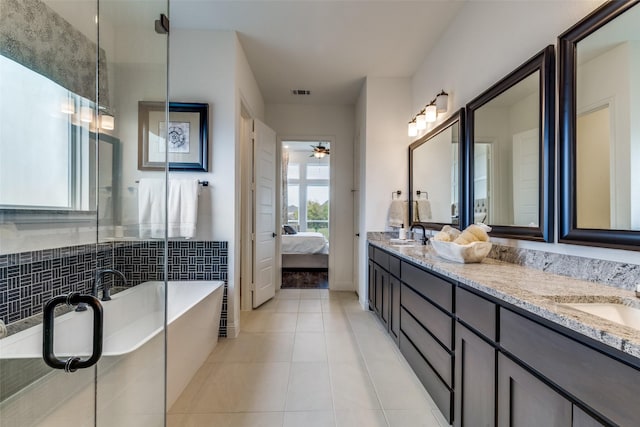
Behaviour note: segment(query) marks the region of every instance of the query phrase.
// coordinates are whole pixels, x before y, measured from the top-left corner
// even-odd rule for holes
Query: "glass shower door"
[[[0,423],[1,427],[58,426],[163,426],[165,415],[165,304],[166,238],[143,242],[138,238],[137,181],[147,176],[137,170],[139,101],[167,101],[167,34],[156,32],[154,23],[168,8],[167,1],[73,0],[0,0],[0,321]],[[147,281],[158,281],[152,292],[138,297],[131,292]],[[166,171],[146,173],[166,183]],[[105,286],[110,288],[112,300],[102,301]],[[157,131],[156,147],[162,148],[164,140]]]

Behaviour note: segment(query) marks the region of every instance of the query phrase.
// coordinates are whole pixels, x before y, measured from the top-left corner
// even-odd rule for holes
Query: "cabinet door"
[[[374,277],[374,284],[375,290],[374,303],[375,311],[380,317],[382,312],[382,304],[383,300],[382,296],[382,292],[385,276],[385,271],[379,266],[375,263],[374,268],[375,272]]]
[[[572,427],[603,427],[604,425],[589,415],[578,407],[574,405],[573,408],[573,422]]]
[[[502,354],[498,355],[498,426],[503,427],[570,427],[572,423],[572,404],[526,370]]]
[[[368,295],[369,309],[373,310],[375,306],[375,265],[370,259],[368,265]]]
[[[388,327],[389,323],[390,309],[390,302],[391,298],[390,293],[391,293],[390,282],[390,274],[382,269],[381,276],[381,288],[382,304],[380,310],[380,316],[384,324]]]
[[[455,357],[456,361],[455,396],[456,401],[454,422],[456,427],[490,427],[495,426],[495,406],[496,390],[495,383],[496,349],[458,322],[456,328],[456,350]]]
[[[392,276],[390,276],[389,281],[390,294],[389,311],[389,330],[396,343],[398,342],[400,330],[400,284],[399,280]]]

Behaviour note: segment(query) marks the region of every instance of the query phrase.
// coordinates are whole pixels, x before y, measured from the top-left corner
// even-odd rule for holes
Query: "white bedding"
[[[294,235],[282,235],[282,245],[281,250],[282,254],[328,254],[329,250],[329,244],[326,238],[321,233],[315,232],[299,232]]]

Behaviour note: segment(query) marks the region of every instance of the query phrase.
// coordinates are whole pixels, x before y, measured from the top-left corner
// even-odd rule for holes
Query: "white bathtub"
[[[103,425],[155,426],[164,414],[163,396],[164,344],[164,301],[163,282],[147,282],[113,295],[112,301],[102,302],[104,311],[104,328],[103,355],[98,364],[98,384],[96,389],[98,417],[105,416],[109,418]],[[223,281],[178,281],[167,283],[167,377],[166,409],[169,409],[216,345],[219,329],[223,290]],[[64,425],[70,421],[70,413],[76,420],[84,418],[77,408],[87,406],[86,418],[92,418],[92,368],[69,374],[55,370],[28,386],[22,391],[0,403],[0,422],[1,426],[46,425]],[[90,309],[84,312],[71,312],[56,318],[54,351],[59,358],[70,355],[87,356],[91,351],[92,313]],[[0,340],[0,359],[24,360],[32,364],[41,357],[42,349],[42,324]],[[59,392],[62,388],[80,397],[69,398],[63,405],[59,405]],[[141,395],[147,396],[146,408],[136,397]]]

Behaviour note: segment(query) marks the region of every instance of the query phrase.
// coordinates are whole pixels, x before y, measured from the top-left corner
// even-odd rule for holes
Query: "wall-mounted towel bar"
[[[416,194],[420,199],[420,196],[424,194],[426,200],[427,199],[429,198],[428,193],[429,192],[418,190],[416,190]]]
[[[208,187],[209,185],[209,181],[203,180],[205,181],[198,180],[198,184],[204,187]],[[135,183],[139,183],[139,180],[136,180]]]

